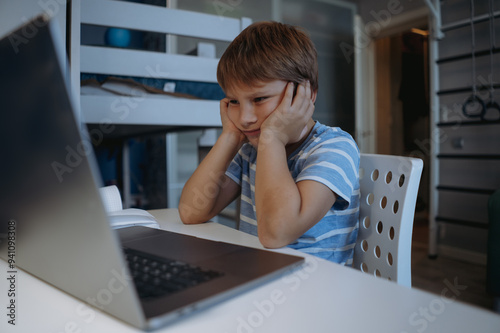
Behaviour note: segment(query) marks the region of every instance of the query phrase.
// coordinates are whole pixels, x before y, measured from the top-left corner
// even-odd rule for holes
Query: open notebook
[[[121,196],[118,187],[114,185],[109,185],[111,186],[101,187],[99,190],[108,219],[112,228],[120,228],[134,226],[142,226],[146,227],[159,228],[159,225],[154,216],[145,210],[136,208],[123,208]]]

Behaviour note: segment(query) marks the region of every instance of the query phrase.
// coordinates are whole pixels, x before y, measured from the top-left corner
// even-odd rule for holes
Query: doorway
[[[430,180],[429,176],[430,154],[428,143],[430,142],[430,123],[428,46],[428,32],[425,25],[417,28],[413,28],[374,40],[376,100],[376,153],[383,154],[418,157],[424,160],[424,167],[420,184],[416,207],[414,226],[414,238],[416,242],[428,243],[428,230],[429,184]]]

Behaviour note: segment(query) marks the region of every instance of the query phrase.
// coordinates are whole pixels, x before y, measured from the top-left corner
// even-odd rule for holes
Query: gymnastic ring
[[[486,110],[486,105],[484,101],[478,96],[473,94],[464,102],[462,109],[464,116],[468,117],[469,118],[475,118],[477,117],[484,118],[484,117]],[[475,103],[475,101],[479,103],[481,107],[481,111],[480,113],[476,115],[477,114],[472,115],[468,113],[466,109],[469,104]]]
[[[495,121],[500,120],[500,106],[496,101],[492,100],[490,100],[485,106],[485,111],[483,116],[482,117],[483,120],[488,120],[484,118],[487,112],[487,110],[492,109],[496,109],[498,112],[498,118],[489,120],[487,121]]]

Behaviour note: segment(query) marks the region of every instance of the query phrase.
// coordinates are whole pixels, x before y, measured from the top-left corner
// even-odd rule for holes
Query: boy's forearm
[[[179,204],[179,213],[183,222],[189,224],[205,222],[217,214],[219,210],[223,208],[218,209],[217,204],[223,188],[225,184],[224,179],[225,172],[227,168],[242,144],[239,139],[234,136],[226,134],[223,132],[213,147],[194,172],[185,185],[182,192]]]
[[[259,238],[262,244],[267,247],[280,247],[289,244],[296,236],[297,231],[295,222],[300,219],[301,198],[299,190],[294,180],[291,176],[288,168],[287,161],[286,150],[282,143],[277,140],[270,139],[263,142],[259,142],[259,148],[257,156],[258,161],[257,163],[255,191]]]

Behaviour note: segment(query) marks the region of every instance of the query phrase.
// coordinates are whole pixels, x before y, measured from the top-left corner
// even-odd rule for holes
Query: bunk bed
[[[125,1],[111,0],[74,0],[71,5],[69,37],[71,41],[69,51],[71,70],[71,78],[80,108],[80,121],[87,126],[89,133],[104,140],[115,140],[158,132],[164,133],[192,128],[206,129],[220,127],[219,100],[224,96],[216,81],[216,70],[218,59],[227,45],[252,21],[247,18],[236,19],[217,15],[163,7],[156,4],[162,0]],[[123,144],[123,186],[124,204],[127,205],[130,188],[127,164],[127,145]],[[104,43],[85,37],[88,30],[99,36]],[[134,40],[138,36],[148,40],[138,47]],[[176,90],[163,91],[174,85]],[[119,38],[111,38],[110,30]]]

